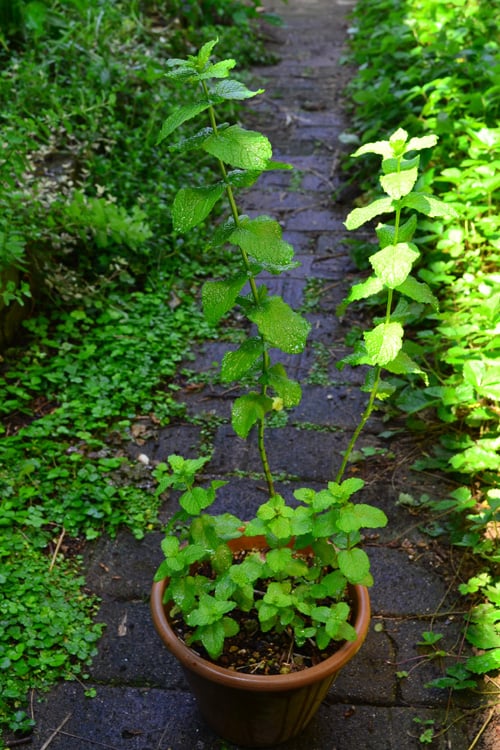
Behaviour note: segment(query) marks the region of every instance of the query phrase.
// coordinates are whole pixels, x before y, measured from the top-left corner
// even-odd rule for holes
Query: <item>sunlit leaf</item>
[[[413,264],[419,256],[419,253],[415,246],[408,243],[399,243],[395,245],[388,245],[384,248],[371,256],[369,260],[376,274],[387,287],[394,289],[404,282],[411,270]]]
[[[347,229],[350,230],[356,229],[381,214],[394,212],[392,197],[385,197],[374,201],[368,205],[361,208],[356,208],[349,213],[344,223]]]
[[[397,355],[401,348],[404,331],[400,323],[394,322],[378,324],[374,329],[365,333],[364,336],[367,352],[373,364],[384,365],[394,359]]]
[[[265,136],[258,132],[244,129],[236,124],[209,136],[203,143],[204,150],[221,161],[234,167],[252,170],[264,170],[272,156],[272,148],[270,142]]]

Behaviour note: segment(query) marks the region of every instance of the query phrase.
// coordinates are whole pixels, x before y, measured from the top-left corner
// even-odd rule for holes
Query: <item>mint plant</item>
[[[357,546],[361,539],[360,528],[379,528],[386,524],[387,518],[381,510],[362,503],[355,504],[351,498],[364,484],[359,478],[346,479],[341,484],[330,482],[327,489],[317,492],[309,488],[298,489],[294,494],[300,504],[292,509],[278,493],[260,506],[254,519],[247,523],[231,514],[211,515],[206,512],[215,498],[215,490],[225,482],[213,481],[207,490],[195,485],[195,475],[208,459],[185,459],[177,455],[170,455],[167,464],[160,464],[156,470],[159,493],[169,486],[183,490],[179,500],[181,509],[168,524],[162,546],[165,557],[156,574],[155,580],[170,579],[165,592],[165,601],[172,601],[192,630],[187,640],[188,644],[200,642],[213,660],[222,654],[225,638],[238,634],[239,624],[229,613],[236,608],[246,613],[256,609],[261,631],[292,631],[295,642],[299,647],[308,639],[314,639],[319,649],[324,650],[332,640],[353,640],[357,634],[349,622],[350,608],[345,598],[347,584],[373,584],[368,555]],[[244,534],[248,536],[264,535],[269,548],[267,553],[252,551],[241,561],[235,561],[227,542]],[[313,562],[299,552],[308,548],[313,554]],[[211,574],[207,576],[204,564],[209,564]]]
[[[269,498],[258,509],[254,518],[245,522],[229,514],[213,515],[208,512],[221,482],[214,482],[206,489],[195,485],[196,473],[202,469],[206,459],[185,459],[174,454],[156,468],[159,495],[170,486],[181,491],[179,511],[168,524],[162,546],[165,557],[154,580],[167,580],[165,600],[173,603],[173,616],[179,616],[189,629],[185,637],[189,644],[201,643],[212,660],[221,656],[226,638],[236,635],[241,627],[234,612],[255,613],[262,632],[289,633],[298,646],[312,639],[322,651],[333,641],[352,640],[356,634],[349,620],[348,585],[372,585],[368,555],[360,547],[362,528],[380,528],[388,522],[382,510],[352,500],[365,483],[357,478],[343,479],[345,468],[360,433],[375,405],[375,399],[387,397],[392,388],[381,380],[382,369],[396,375],[425,374],[404,347],[404,325],[414,305],[438,307],[430,288],[410,274],[420,254],[412,241],[417,225],[416,212],[429,216],[451,215],[453,209],[416,187],[419,175],[419,152],[436,144],[436,137],[412,138],[401,128],[388,140],[365,145],[355,155],[373,152],[383,157],[380,182],[386,196],[350,213],[345,224],[351,230],[380,215],[393,213],[394,221],[376,227],[381,249],[370,258],[375,275],[354,286],[344,304],[386,293],[385,315],[365,335],[358,349],[340,365],[371,365],[365,389],[370,392],[367,407],[349,444],[337,477],[322,491],[302,487],[293,494],[299,504],[292,507],[276,492],[264,441],[266,420],[274,411],[298,405],[301,397],[301,385],[289,378],[282,363],[271,361],[271,349],[298,354],[305,346],[310,324],[279,296],[270,296],[261,278],[262,272],[279,274],[295,266],[293,247],[283,240],[279,223],[267,215],[251,218],[240,213],[236,200],[237,188],[252,186],[264,170],[288,167],[272,160],[272,146],[263,134],[217,120],[217,109],[227,101],[249,99],[260,93],[229,77],[235,60],[211,61],[215,40],[184,60],[170,59],[168,76],[184,85],[194,85],[198,92],[191,102],[175,110],[164,123],[157,141],[162,142],[179,127],[204,114],[208,123],[171,147],[184,154],[199,148],[218,162],[220,180],[179,189],[172,206],[174,229],[185,232],[203,223],[224,196],[229,204],[229,217],[221,222],[213,235],[212,244],[230,243],[240,261],[231,275],[204,283],[202,291],[203,311],[209,323],[218,324],[236,305],[256,330],[237,348],[223,355],[220,380],[249,386],[248,391],[234,400],[231,425],[241,438],[248,438],[251,428],[257,427],[257,441]],[[243,535],[265,537],[267,549],[248,552],[242,559],[234,560],[229,541]]]
[[[427,384],[427,375],[410,355],[404,341],[404,322],[416,312],[411,306],[438,308],[438,302],[427,283],[418,280],[411,270],[420,257],[417,245],[412,242],[417,225],[417,213],[430,217],[455,217],[455,209],[427,192],[416,189],[419,174],[420,152],[436,145],[438,138],[434,135],[411,138],[403,128],[399,128],[387,140],[365,144],[354,153],[353,158],[374,153],[382,158],[382,172],[379,181],[385,196],[374,200],[366,206],[352,210],[345,221],[346,229],[353,230],[381,215],[393,214],[393,224],[379,224],[376,228],[380,249],[368,258],[374,272],[368,279],[353,286],[347,298],[338,310],[342,312],[351,301],[385,296],[385,313],[381,320],[374,320],[375,326],[364,334],[353,354],[346,357],[340,365],[371,365],[364,388],[370,395],[366,408],[347,448],[337,479],[342,476],[357,439],[373,410],[376,400],[386,398],[394,392],[394,386],[381,380],[383,369],[395,376],[419,374]]]
[[[241,261],[240,268],[232,277],[206,282],[202,291],[203,312],[209,323],[216,324],[237,304],[240,310],[257,329],[257,333],[244,341],[239,348],[226,354],[221,365],[222,382],[238,381],[254,375],[257,388],[235,400],[232,410],[232,424],[235,432],[245,439],[253,426],[257,424],[259,452],[270,495],[276,494],[264,442],[265,419],[271,411],[298,405],[301,397],[300,385],[288,377],[283,364],[271,362],[270,348],[275,348],[288,353],[300,353],[304,348],[311,325],[279,296],[269,296],[266,285],[258,282],[258,275],[264,271],[278,274],[295,267],[293,247],[282,239],[282,231],[278,222],[265,214],[252,219],[240,213],[235,200],[235,189],[252,185],[265,170],[290,168],[285,164],[272,161],[272,146],[262,133],[245,129],[238,125],[217,124],[215,107],[226,101],[239,101],[251,98],[263,92],[249,90],[243,83],[230,79],[229,75],[236,62],[230,59],[212,63],[210,56],[217,41],[209,41],[195,55],[168,61],[169,77],[183,84],[195,85],[200,93],[193,102],[179,108],[164,122],[157,142],[165,140],[176,128],[203,113],[207,114],[209,125],[176,145],[176,150],[184,154],[198,147],[216,159],[219,167],[221,179],[215,183],[180,189],[175,197],[172,210],[174,228],[179,231],[188,231],[205,220],[219,200],[226,195],[230,208],[230,215],[214,236],[213,243],[217,245],[229,242],[238,249]]]

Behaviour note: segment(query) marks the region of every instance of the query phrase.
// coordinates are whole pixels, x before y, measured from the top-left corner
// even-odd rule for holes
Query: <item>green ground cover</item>
[[[428,388],[415,390],[402,384],[394,401],[408,417],[408,426],[434,437],[428,440],[429,457],[418,461],[417,468],[444,471],[457,481],[457,489],[445,498],[412,498],[410,502],[429,506],[436,511],[436,521],[429,531],[437,536],[444,534],[464,552],[464,570],[476,569],[472,578],[458,576],[457,585],[469,604],[465,635],[478,654],[466,660],[458,652],[456,663],[437,685],[459,689],[474,685],[479,676],[500,667],[500,479],[500,217],[499,213],[500,181],[500,3],[477,0],[381,0],[359,0],[351,19],[351,60],[358,69],[349,87],[352,129],[347,141],[362,135],[365,141],[384,138],[399,124],[415,135],[435,132],[439,138],[423,179],[423,185],[451,204],[458,214],[455,220],[436,219],[427,221],[419,277],[430,285],[440,301],[440,312],[425,316],[421,310],[413,310],[415,320],[414,355],[421,357],[430,378]],[[365,186],[369,193],[377,190],[367,176]],[[370,247],[357,248],[358,257],[371,252]]]

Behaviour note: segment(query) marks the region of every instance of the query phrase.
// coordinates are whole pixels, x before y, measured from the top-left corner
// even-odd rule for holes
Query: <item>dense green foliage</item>
[[[480,0],[381,0],[359,0],[352,18],[351,59],[359,67],[351,85],[353,133],[363,133],[367,140],[387,134],[399,123],[416,133],[435,133],[440,137],[424,176],[425,190],[438,192],[456,211],[456,218],[435,218],[426,223],[426,235],[418,243],[423,252],[419,273],[440,300],[440,312],[415,318],[414,356],[422,358],[430,375],[428,387],[417,391],[401,382],[396,404],[408,415],[408,424],[425,434],[436,415],[442,421],[432,445],[428,443],[429,457],[418,461],[417,468],[445,471],[465,485],[446,498],[429,501],[441,520],[432,527],[433,534],[447,533],[453,543],[476,555],[479,575],[459,586],[462,593],[471,596],[471,610],[465,635],[471,644],[485,652],[455,667],[439,684],[458,688],[473,685],[473,676],[500,667],[500,581],[498,577],[500,504],[500,437],[498,428],[500,411],[500,220],[498,208],[500,185],[500,86],[500,7]]]
[[[158,125],[181,99],[164,75],[165,59],[188,50],[200,34],[218,34],[221,47],[238,51],[242,60],[259,59],[263,49],[251,25],[255,6],[224,0],[213,3],[172,3],[148,1],[46,0],[37,2],[2,0],[0,4],[0,83],[2,150],[0,161],[0,308],[17,300],[32,312],[21,332],[21,346],[8,348],[0,359],[0,472],[1,498],[0,549],[0,730],[28,731],[31,721],[27,711],[29,690],[47,687],[57,678],[80,677],[92,654],[102,626],[92,622],[96,603],[82,592],[78,539],[93,539],[104,532],[114,535],[121,525],[140,538],[155,523],[158,500],[150,490],[150,474],[129,457],[129,441],[176,417],[182,407],[175,401],[174,375],[194,339],[207,335],[210,330],[193,303],[199,278],[230,262],[222,250],[207,257],[196,232],[188,242],[174,230],[168,203],[193,165],[179,154],[168,155],[157,145]],[[197,175],[209,169],[201,160],[196,166]]]
[[[177,247],[167,207],[175,184],[175,175],[187,168],[175,155],[165,173],[156,144],[155,125],[178,97],[163,78],[164,60],[186,46],[193,37],[213,29],[200,24],[204,4],[192,3],[171,3],[126,1],[102,4],[99,0],[24,2],[0,4],[0,29],[4,34],[0,83],[2,146],[0,177],[2,183],[0,229],[0,271],[13,266],[21,270],[24,285],[16,293],[22,303],[29,289],[39,295],[42,289],[55,297],[81,293],[84,287],[121,275],[132,283],[142,280],[160,265],[175,274],[184,260],[185,246]],[[240,3],[218,0],[216,16],[228,25],[217,27],[221,45],[258,57],[261,48],[250,31],[249,20]],[[2,292],[10,299],[16,292],[12,285]],[[236,12],[241,25],[233,23]]]

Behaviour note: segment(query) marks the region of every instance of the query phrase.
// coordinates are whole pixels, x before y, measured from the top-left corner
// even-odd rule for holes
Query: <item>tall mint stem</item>
[[[272,475],[265,445],[265,414],[258,422],[258,449],[270,497],[276,494]],[[219,158],[218,162],[221,173],[225,183],[225,188],[233,218],[236,226],[240,226],[240,214],[234,196],[232,188],[227,179],[227,171],[224,163]],[[254,301],[258,305],[259,298],[257,285],[251,267],[247,254],[244,249],[240,247],[240,251],[245,268],[248,275],[249,283]],[[262,356],[262,370],[264,376],[270,365],[269,355],[265,347],[264,338],[261,336],[264,346],[264,350]],[[208,109],[209,119],[214,133],[218,132],[214,108],[211,105]],[[209,90],[204,80],[202,83],[205,95],[209,100]],[[267,384],[261,383],[261,393],[264,397],[267,393]]]
[[[374,408],[381,377],[381,366],[377,365],[374,369],[374,374],[372,386],[369,399],[366,407],[344,453],[342,462],[335,481],[338,483],[341,481],[352,453],[359,437],[370,417]],[[389,288],[386,306],[386,312],[385,317],[386,323],[390,323],[394,293],[392,288]],[[401,216],[401,208],[396,209],[394,227],[394,245],[397,245],[399,238],[399,231]]]

